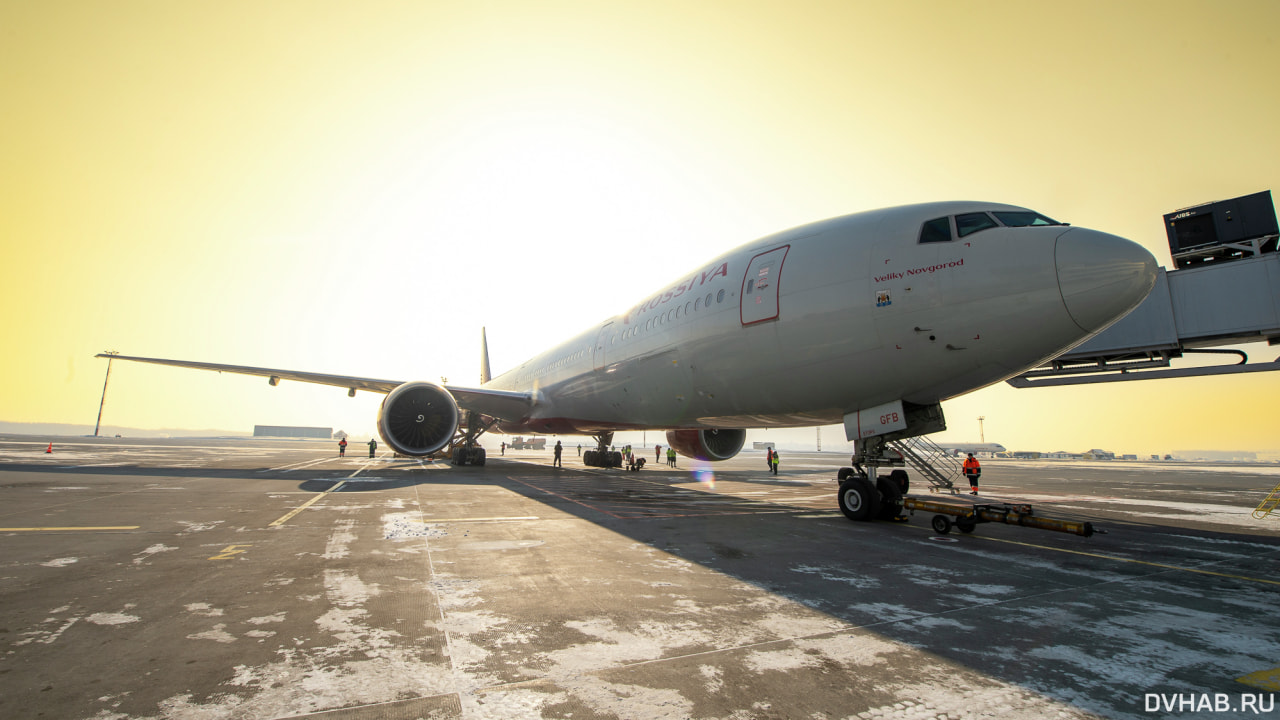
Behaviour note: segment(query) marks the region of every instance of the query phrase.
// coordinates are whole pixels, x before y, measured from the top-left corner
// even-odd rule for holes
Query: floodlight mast
[[[98,437],[103,409],[105,402],[105,396],[109,380],[112,358],[108,357],[108,367],[106,373],[100,406],[95,427],[94,437]],[[110,356],[118,355],[119,351],[107,351],[103,354]]]

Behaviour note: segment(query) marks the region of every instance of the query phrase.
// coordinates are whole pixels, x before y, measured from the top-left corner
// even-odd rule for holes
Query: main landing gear
[[[583,464],[590,467],[613,468],[619,468],[623,466],[623,457],[621,452],[609,450],[614,433],[610,431],[591,436],[597,441],[597,449],[584,451],[582,456]]]
[[[469,465],[484,466],[486,462],[486,450],[477,444],[477,439],[497,423],[497,419],[491,419],[487,422],[483,422],[480,415],[474,412],[468,412],[466,417],[465,428],[461,427],[449,447],[450,459],[452,464],[456,466]]]

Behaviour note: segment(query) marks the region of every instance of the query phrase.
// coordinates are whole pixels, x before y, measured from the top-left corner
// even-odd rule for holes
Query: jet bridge
[[[1280,360],[1249,363],[1244,351],[1223,347],[1265,341],[1271,346],[1280,345],[1280,234],[1270,191],[1188,208],[1163,216],[1175,269],[1161,269],[1152,293],[1135,310],[1099,335],[1049,363],[1007,381],[1018,388],[1261,372],[1280,370]],[[1173,367],[1172,361],[1196,356],[1235,359],[1233,363]]]

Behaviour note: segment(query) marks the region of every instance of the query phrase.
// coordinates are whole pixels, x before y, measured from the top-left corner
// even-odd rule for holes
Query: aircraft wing
[[[356,390],[387,394],[405,381],[367,378],[202,362],[129,356],[113,354],[99,354],[95,357],[133,361],[220,372],[226,372],[340,387]],[[532,393],[446,386],[457,402],[459,408],[506,420],[518,420],[528,416],[534,402]]]

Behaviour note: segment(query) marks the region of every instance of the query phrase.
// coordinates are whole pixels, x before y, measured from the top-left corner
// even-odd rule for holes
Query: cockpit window
[[[943,217],[925,222],[922,228],[919,241],[921,243],[925,243],[948,242],[952,240],[949,217]]]
[[[1032,211],[997,211],[993,213],[1005,226],[1014,227],[1060,225],[1064,224]]]
[[[991,216],[984,212],[977,212],[973,213],[961,214],[956,216],[956,225],[958,237],[963,237],[989,228],[998,227],[996,221]]]

